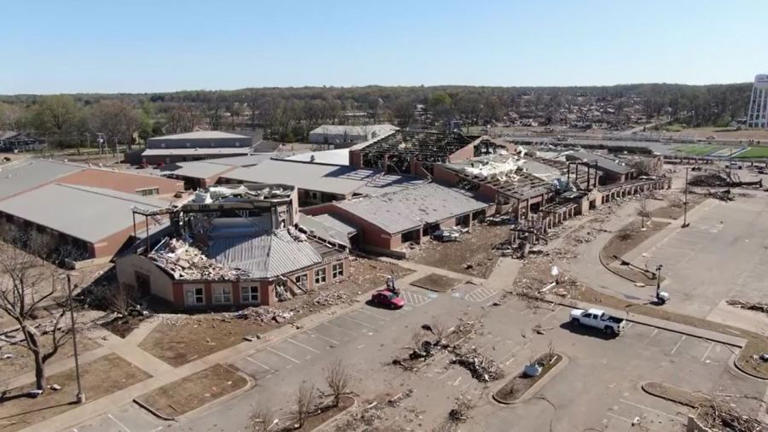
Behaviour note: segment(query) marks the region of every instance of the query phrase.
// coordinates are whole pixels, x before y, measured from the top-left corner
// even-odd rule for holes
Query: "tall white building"
[[[746,126],[754,128],[768,128],[768,74],[760,74],[755,76],[752,93],[749,105]]]

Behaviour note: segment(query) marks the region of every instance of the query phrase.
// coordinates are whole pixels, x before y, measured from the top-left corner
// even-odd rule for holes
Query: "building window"
[[[319,268],[314,271],[314,282],[315,286],[323,285],[326,281],[326,268]]]
[[[153,188],[149,188],[137,189],[136,192],[139,195],[143,196],[158,195],[159,193],[159,188],[155,187]]]
[[[314,191],[310,191],[309,193],[309,197],[310,201],[317,202],[318,202],[321,200],[321,196],[319,192]]]
[[[294,278],[295,283],[300,287],[305,290],[307,289],[307,275],[305,272],[304,274],[296,275]]]
[[[332,276],[334,280],[336,280],[344,276],[344,274],[343,263],[334,263],[332,267]]]
[[[255,285],[251,286],[241,286],[241,303],[259,303],[259,285]]]
[[[196,287],[194,288],[186,288],[185,293],[186,305],[201,305],[205,304],[204,295],[204,291],[203,287]]]
[[[213,286],[213,304],[232,304],[232,295],[231,286]]]

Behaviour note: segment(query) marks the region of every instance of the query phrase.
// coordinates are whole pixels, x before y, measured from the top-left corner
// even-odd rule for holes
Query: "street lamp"
[[[666,303],[669,299],[669,294],[660,290],[661,280],[661,271],[663,267],[663,264],[658,264],[656,268],[656,276],[657,280],[656,293],[656,304],[662,305]]]
[[[82,390],[77,346],[76,337],[76,330],[74,314],[73,310],[74,306],[72,296],[71,274],[68,273],[66,277],[67,279],[67,285],[70,314],[73,345],[73,349],[75,365],[77,388],[76,401],[80,404],[85,403],[85,395]]]
[[[682,226],[682,228],[686,228],[690,225],[687,221],[687,217],[688,197],[688,179],[689,167],[686,167],[685,172],[685,177],[684,200],[684,220]]]

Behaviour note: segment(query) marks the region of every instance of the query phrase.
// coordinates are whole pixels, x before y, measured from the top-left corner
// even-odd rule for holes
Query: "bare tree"
[[[273,410],[269,407],[262,405],[257,405],[250,417],[250,428],[251,432],[267,432],[276,422],[276,417]]]
[[[644,230],[646,225],[645,219],[651,219],[651,214],[650,210],[648,206],[648,198],[646,194],[641,194],[640,199],[639,208],[637,213],[641,218],[641,229]]]
[[[71,337],[71,327],[62,328],[62,321],[71,304],[62,301],[57,298],[62,293],[60,287],[62,285],[61,274],[55,270],[45,270],[45,263],[40,257],[23,251],[15,246],[7,244],[0,244],[0,268],[2,272],[0,284],[0,309],[18,324],[24,339],[22,345],[32,354],[35,371],[36,390],[45,391],[45,365]],[[35,322],[40,308],[48,302],[58,302],[60,309],[53,319],[53,324],[43,326]],[[47,333],[51,335],[50,345],[46,350],[41,342],[41,337]]]
[[[314,384],[315,383],[303,381],[297,392],[295,401],[296,403],[295,411],[297,425],[297,429],[303,427],[306,420],[315,404],[316,395],[316,388]]]
[[[348,367],[341,359],[336,359],[326,371],[326,382],[330,390],[333,397],[333,406],[336,407],[340,405],[341,396],[345,395],[348,391],[351,379],[351,374]]]

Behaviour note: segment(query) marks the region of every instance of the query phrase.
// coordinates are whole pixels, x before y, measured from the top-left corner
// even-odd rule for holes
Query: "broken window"
[[[259,303],[259,285],[255,285],[251,286],[241,286],[241,303]]]
[[[196,287],[192,288],[186,288],[185,292],[186,304],[189,305],[201,305],[205,303],[204,296],[204,291],[203,287]]]
[[[315,286],[324,284],[326,281],[326,269],[324,268],[319,268],[315,270],[314,275],[314,282]]]
[[[338,279],[344,276],[344,274],[343,263],[334,263],[332,267],[332,276],[334,280]]]
[[[232,292],[230,286],[213,286],[213,304],[232,304]]]
[[[304,274],[296,275],[294,278],[295,283],[301,288],[306,290],[307,288],[307,275],[305,272]]]

